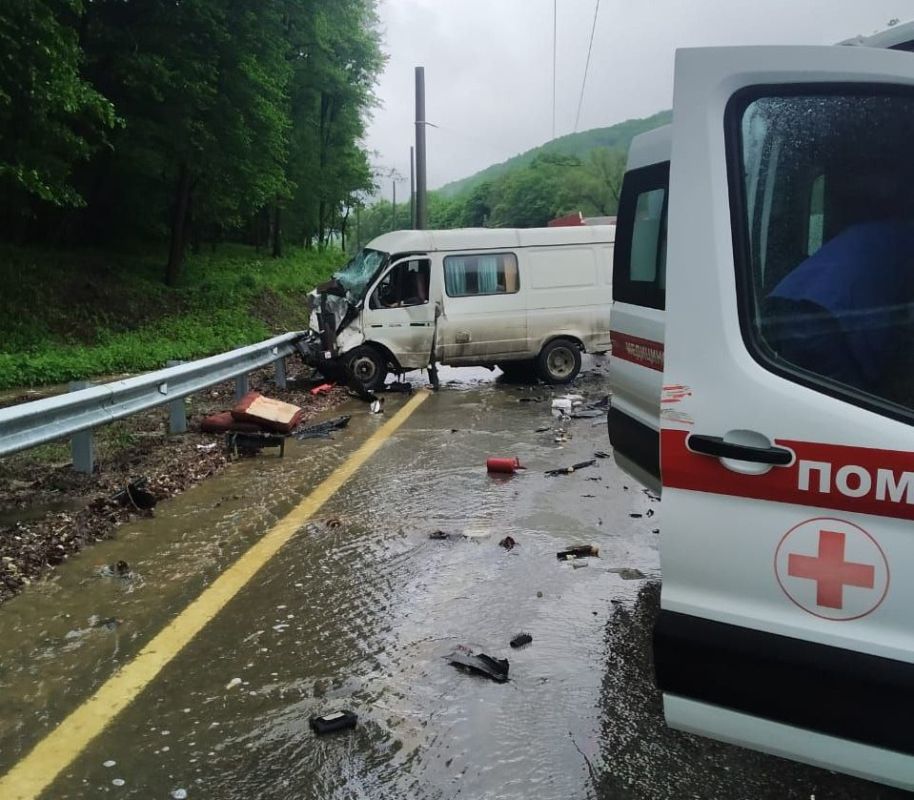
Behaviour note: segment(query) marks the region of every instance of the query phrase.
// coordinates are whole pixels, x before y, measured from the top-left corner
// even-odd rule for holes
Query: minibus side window
[[[500,294],[512,294],[519,291],[519,282],[518,261],[514,253],[479,253],[475,254],[453,255],[444,257],[445,291],[449,297],[461,297]]]
[[[666,250],[669,162],[629,171],[625,177],[620,200],[614,253],[613,300],[659,309],[665,308]]]

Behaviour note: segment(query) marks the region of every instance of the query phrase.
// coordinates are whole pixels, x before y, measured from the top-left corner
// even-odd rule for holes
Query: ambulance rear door
[[[664,519],[661,538],[663,587],[653,653],[667,720],[671,726],[914,790],[914,257],[914,58],[908,53],[845,47],[746,47],[685,50],[677,53],[668,224],[664,385],[678,387],[660,418]]]

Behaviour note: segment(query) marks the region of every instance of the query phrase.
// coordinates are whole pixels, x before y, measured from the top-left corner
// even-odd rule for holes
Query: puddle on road
[[[452,384],[425,402],[389,446],[385,446],[119,718],[53,786],[54,798],[89,798],[110,791],[121,797],[166,796],[183,787],[191,798],[507,797],[576,798],[592,795],[590,766],[600,763],[601,733],[600,689],[606,660],[604,629],[615,599],[632,598],[642,582],[608,570],[630,569],[657,574],[657,517],[634,519],[628,515],[658,507],[603,459],[585,473],[546,479],[544,470],[588,459],[595,449],[606,449],[605,420],[580,419],[568,425],[574,438],[560,446],[535,428],[552,425],[548,402],[519,403],[521,397],[551,398],[553,389],[505,385],[486,371],[455,370]],[[287,452],[287,459],[249,461],[158,509],[156,518],[126,528],[117,541],[97,546],[59,572],[54,581],[5,605],[0,624],[10,648],[0,670],[0,758],[6,768],[44,729],[134,652],[323,475],[384,418],[362,416],[332,443],[311,442]],[[511,661],[509,683],[501,685],[455,670],[444,658],[458,643]],[[361,717],[356,731],[316,739],[307,724],[310,716],[350,707]],[[124,558],[143,576],[142,588],[90,576],[91,564]],[[492,480],[483,467],[488,455],[515,455],[530,469],[507,480]],[[602,554],[582,570],[556,560],[555,552],[572,544],[596,544]],[[604,381],[599,374],[581,377],[580,387],[598,399]],[[513,651],[507,642],[521,630],[534,636],[532,645]],[[88,625],[91,614],[124,619],[120,625]],[[508,552],[497,543],[508,534],[519,544]],[[453,534],[442,542],[428,539],[435,529]]]

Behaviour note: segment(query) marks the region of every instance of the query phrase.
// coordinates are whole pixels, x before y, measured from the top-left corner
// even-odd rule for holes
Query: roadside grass
[[[172,290],[162,283],[164,254],[159,252],[120,252],[0,246],[0,389],[45,385],[116,373],[157,369],[171,359],[193,359],[249,344],[280,332],[307,327],[306,293],[346,260],[339,250],[321,252],[291,248],[283,259],[273,259],[249,246],[222,245],[215,251],[189,255],[182,284]]]

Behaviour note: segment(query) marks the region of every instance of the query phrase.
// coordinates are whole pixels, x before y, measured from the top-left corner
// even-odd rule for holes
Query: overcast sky
[[[408,192],[409,149],[414,137],[414,66],[426,67],[427,119],[440,127],[428,129],[428,186],[432,189],[552,139],[552,82],[553,0],[379,0],[383,48],[390,58],[376,91],[382,107],[375,110],[365,144],[376,153],[372,161],[383,175],[395,168],[404,178],[401,198]],[[634,117],[643,117],[671,106],[674,49],[687,46],[749,44],[828,44],[856,35],[884,29],[893,17],[907,22],[914,14],[909,0],[600,0],[593,48],[578,130],[607,126]],[[556,136],[574,131],[596,0],[558,0]],[[383,192],[390,193],[390,179],[383,179]]]

